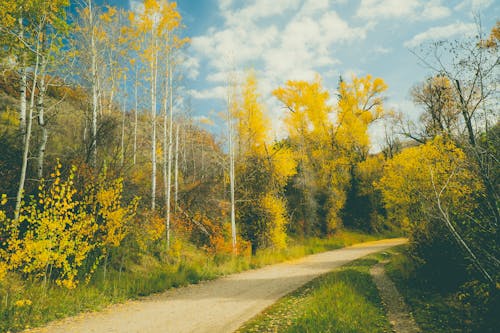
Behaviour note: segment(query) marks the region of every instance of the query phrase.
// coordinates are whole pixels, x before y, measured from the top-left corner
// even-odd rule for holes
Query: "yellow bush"
[[[109,182],[102,178],[96,191],[93,185],[87,187],[87,194],[80,198],[77,193],[74,182],[76,167],[72,167],[67,178],[63,179],[61,175],[62,165],[58,162],[49,182],[41,180],[38,190],[38,194],[27,203],[23,202],[18,220],[8,219],[0,209],[0,220],[3,234],[7,237],[4,241],[0,259],[0,278],[7,269],[20,271],[26,275],[46,281],[53,278],[58,285],[71,289],[77,286],[79,276],[86,274],[87,278],[93,273],[100,258],[99,256],[90,271],[82,271],[90,255],[96,250],[105,253],[108,247],[119,245],[128,231],[127,224],[134,217],[137,206],[137,199],[127,206],[122,206],[122,194],[123,188],[121,179]],[[6,199],[3,195],[0,203],[5,204]]]
[[[266,212],[269,215],[268,228],[269,239],[272,246],[276,248],[281,249],[286,247],[286,241],[287,237],[286,232],[286,226],[288,222],[286,211],[286,206],[284,200],[278,197],[272,193],[268,193],[262,198],[261,203],[262,207]]]

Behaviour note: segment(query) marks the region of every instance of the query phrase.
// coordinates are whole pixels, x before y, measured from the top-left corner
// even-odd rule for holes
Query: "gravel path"
[[[76,332],[80,333],[93,332],[177,332],[232,332],[245,322],[278,300],[278,299],[316,277],[353,260],[406,242],[406,239],[391,239],[365,243],[346,248],[313,255],[297,260],[232,275],[215,280],[172,290],[136,301],[130,301],[120,305],[111,306],[102,312],[85,314],[53,323],[43,328],[29,332],[54,332],[59,333]]]
[[[382,300],[386,308],[388,319],[396,333],[416,333],[421,332],[416,323],[403,299],[391,279],[386,275],[383,263],[379,263],[371,268],[370,272],[377,287]]]

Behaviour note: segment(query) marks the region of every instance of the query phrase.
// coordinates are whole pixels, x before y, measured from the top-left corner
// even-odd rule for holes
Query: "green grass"
[[[51,284],[45,289],[37,282],[23,280],[14,274],[10,274],[0,287],[0,332],[17,331],[42,325],[50,321],[88,311],[97,311],[108,305],[163,291],[167,289],[212,279],[225,275],[301,257],[306,255],[339,248],[358,243],[377,239],[383,236],[373,236],[351,231],[343,231],[328,239],[313,238],[302,240],[291,240],[287,249],[279,250],[266,249],[257,252],[255,256],[243,256],[221,255],[209,256],[205,252],[187,244],[174,256],[163,264],[151,256],[143,255],[138,263],[130,263],[122,273],[110,269],[105,283],[102,278],[102,271],[97,271],[89,284],[82,284],[74,290],[68,290]],[[22,304],[26,299],[32,304]]]
[[[416,276],[414,267],[407,254],[407,247],[403,246],[392,249],[393,255],[391,262],[386,266],[387,272],[396,285],[410,307],[418,324],[424,332],[446,333],[481,332],[485,332],[483,328],[479,330],[475,329],[477,318],[474,318],[471,311],[458,300],[457,291],[441,291],[422,283],[422,280]]]
[[[390,325],[387,319],[376,288],[369,273],[369,268],[377,262],[378,256],[371,256],[361,259],[322,276],[310,282],[296,291],[288,295],[240,328],[237,332],[316,332],[363,333],[390,332]]]

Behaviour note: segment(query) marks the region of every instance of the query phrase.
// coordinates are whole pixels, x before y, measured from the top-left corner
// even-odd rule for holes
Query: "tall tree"
[[[69,0],[59,0],[48,3],[44,1],[32,0],[8,5],[2,2],[0,8],[11,11],[5,13],[5,17],[1,22],[1,29],[12,37],[17,43],[22,45],[20,52],[21,63],[24,68],[21,71],[21,128],[24,128],[23,139],[23,151],[21,172],[16,202],[15,217],[18,218],[26,179],[34,115],[38,95],[39,124],[42,128],[42,144],[40,148],[39,163],[39,175],[42,170],[40,166],[43,162],[43,157],[47,135],[44,118],[43,99],[46,89],[46,83],[45,78],[48,60],[54,50],[50,45],[55,45],[51,42],[57,39],[57,34],[67,28],[65,7],[69,6]],[[26,73],[29,67],[31,71],[31,88],[29,106],[24,120],[24,111],[26,107]],[[28,64],[27,53],[33,55],[29,57],[33,62]]]
[[[238,147],[236,170],[238,186],[236,190],[240,201],[239,208],[236,214],[238,218],[242,236],[251,242],[253,252],[258,248],[267,247],[282,248],[286,246],[286,227],[289,221],[286,209],[286,201],[282,191],[289,178],[296,173],[296,164],[290,151],[286,145],[270,142],[270,122],[259,99],[259,95],[257,91],[257,81],[254,73],[250,73],[243,86],[241,102],[234,110]]]

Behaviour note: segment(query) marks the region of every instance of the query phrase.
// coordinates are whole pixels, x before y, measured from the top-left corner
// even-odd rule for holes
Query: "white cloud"
[[[456,6],[455,7],[454,9],[458,11],[468,8],[472,9],[473,11],[482,10],[486,9],[492,5],[494,1],[492,0],[464,0]]]
[[[492,5],[494,1],[492,0],[472,0],[471,3],[473,9],[485,9]]]
[[[215,99],[226,100],[227,90],[224,86],[215,86],[215,87],[198,91],[199,90],[190,90],[189,93],[193,98],[198,99]]]
[[[194,79],[198,78],[199,74],[200,65],[199,63],[199,59],[195,57],[191,56],[185,56],[182,62],[183,67],[185,68],[187,77],[194,80]]]
[[[219,8],[222,10],[226,10],[230,8],[232,4],[232,0],[219,0]]]
[[[222,14],[229,24],[239,25],[241,21],[250,22],[256,22],[257,20],[274,16],[283,14],[288,10],[298,9],[297,8],[302,0],[275,0],[271,1],[267,0],[254,0],[251,4],[247,4],[238,9],[232,10],[229,6],[225,5]],[[222,3],[226,2],[228,0],[223,0]]]
[[[435,27],[431,28],[423,32],[418,34],[411,39],[405,42],[404,45],[406,47],[415,47],[427,41],[432,40],[436,41],[440,40],[444,40],[458,35],[469,35],[474,34],[475,30],[475,25],[471,23],[456,22],[458,23],[448,24],[450,25]]]
[[[345,0],[332,1],[328,0],[258,0],[237,6],[235,1],[219,0],[219,6],[224,23],[218,28],[212,28],[203,35],[192,38],[191,48],[195,55],[207,62],[205,81],[215,87],[199,91],[193,90],[189,93],[196,99],[217,99],[224,100],[226,96],[225,84],[228,72],[234,69],[239,70],[239,78],[245,78],[241,71],[255,67],[261,100],[269,112],[275,134],[279,136],[283,132],[281,119],[285,111],[270,93],[288,80],[313,80],[319,72],[328,73],[340,62],[335,56],[335,50],[339,45],[365,39],[371,24],[366,22],[364,26],[353,26],[339,16],[333,9],[334,4],[345,3]]]
[[[419,0],[403,0],[405,1],[397,0],[362,0],[357,12],[357,16],[361,18],[370,19],[399,18],[403,17],[407,17],[415,14],[420,5]]]
[[[441,19],[447,17],[451,15],[451,11],[448,7],[444,6],[441,4],[441,0],[431,0],[433,1],[428,1],[424,6],[423,10],[420,16],[423,20],[427,19],[428,20],[432,20]]]
[[[219,6],[223,12],[224,22],[222,28],[212,29],[203,35],[192,38],[191,48],[197,56],[207,58],[209,73],[205,81],[219,84],[226,81],[228,70],[235,69],[262,68],[257,73],[259,80],[259,86],[264,86],[266,90],[262,89],[264,99],[268,98],[268,94],[286,79],[311,80],[316,76],[318,71],[323,71],[340,62],[333,54],[336,44],[365,39],[368,27],[354,27],[340,17],[332,8],[333,1],[323,0],[280,0],[276,1],[258,0],[251,4],[236,8],[228,0],[219,0]],[[191,94],[196,98],[208,98],[207,90]],[[270,19],[273,24],[258,24],[258,19]],[[286,11],[287,17],[282,16]]]
[[[207,75],[206,79],[208,82],[221,83],[226,82],[228,79],[228,74],[224,72],[218,72],[214,73],[211,73]]]
[[[451,10],[442,4],[442,0],[428,0],[424,1],[420,0],[362,0],[356,14],[359,18],[368,19],[374,21],[379,21],[387,19],[403,19],[401,18],[409,19],[413,21],[434,20],[445,18],[451,15]]]
[[[374,48],[373,52],[376,54],[381,54],[381,55],[390,53],[392,50],[392,49],[381,46],[378,46]]]

